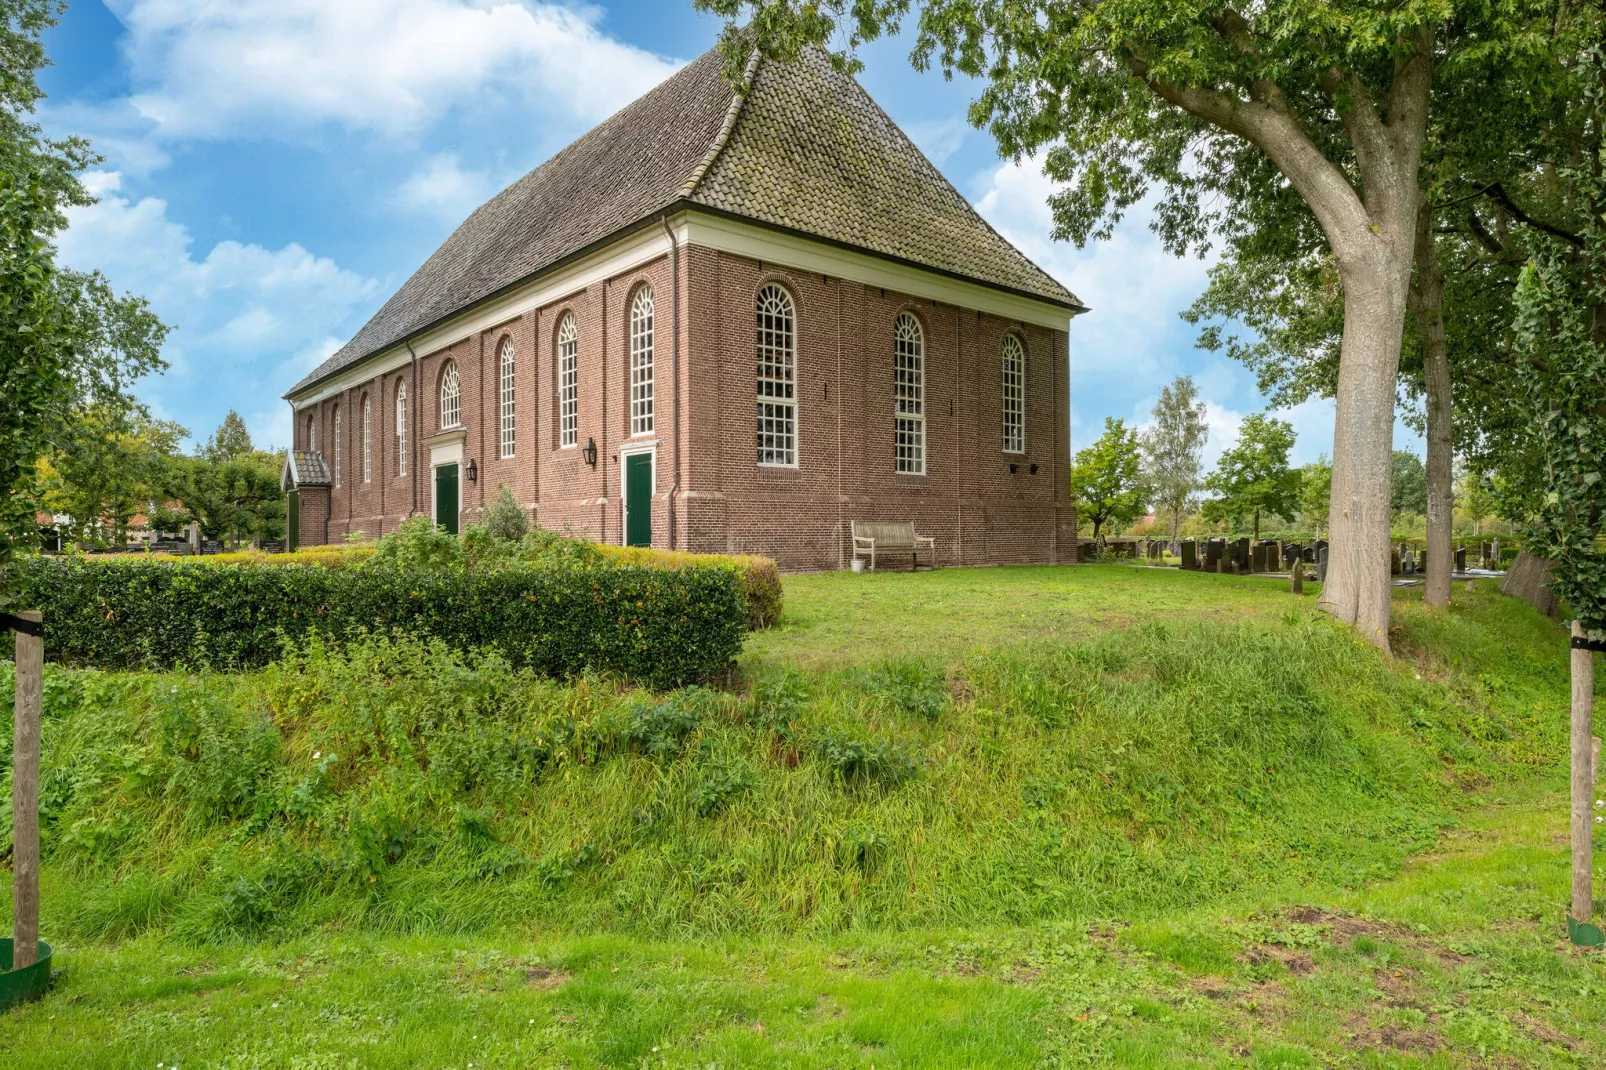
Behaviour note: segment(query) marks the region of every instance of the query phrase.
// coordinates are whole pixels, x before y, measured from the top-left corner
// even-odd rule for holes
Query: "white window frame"
[[[315,410],[308,423],[308,452],[318,452],[318,423],[319,413]]]
[[[461,378],[455,361],[449,361],[442,373],[440,395],[440,429],[445,430],[461,427]]]
[[[1022,454],[1026,452],[1026,354],[1024,345],[1018,336],[1012,333],[1005,335],[1001,348],[1001,416],[1003,453]]]
[[[362,423],[362,483],[367,484],[372,482],[372,462],[371,437],[372,414],[371,395],[365,394],[363,398]]]
[[[578,441],[578,330],[573,312],[566,312],[560,321],[556,336],[556,359],[559,448],[574,448]]]
[[[515,347],[511,337],[504,337],[499,350],[499,424],[500,458],[507,459],[515,456],[516,446],[516,378]]]
[[[755,300],[756,440],[756,458],[759,467],[798,468],[800,453],[797,410],[797,317],[795,300],[785,287],[772,282],[761,287]]]
[[[333,455],[333,484],[336,489],[340,488],[342,484],[341,464],[342,460],[341,429],[341,410],[338,404],[333,408],[332,421]]]
[[[644,285],[637,289],[631,306],[629,326],[630,370],[630,435],[635,436],[653,434],[655,425],[655,324],[653,294],[650,286]]]
[[[395,420],[397,455],[397,474],[401,476],[407,475],[407,394],[405,381],[398,381],[395,400]]]
[[[908,311],[898,314],[894,327],[893,398],[894,418],[894,469],[897,474],[922,475],[926,473],[925,453],[924,362],[923,328],[918,318]]]

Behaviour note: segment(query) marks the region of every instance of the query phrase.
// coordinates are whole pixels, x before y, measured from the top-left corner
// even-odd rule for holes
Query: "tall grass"
[[[249,676],[49,672],[42,802],[51,930],[59,935],[119,937],[152,927],[199,941],[328,925],[388,931],[461,931],[533,922],[649,933],[795,932],[999,922],[1175,909],[1247,888],[1313,880],[1353,883],[1389,872],[1451,820],[1466,790],[1552,768],[1566,737],[1565,689],[1551,686],[1564,652],[1501,637],[1514,624],[1487,606],[1448,625],[1407,612],[1403,640],[1422,660],[1387,661],[1338,626],[1303,609],[1270,623],[1148,625],[1094,639],[977,653],[949,668],[906,657],[815,676],[776,670],[737,694],[691,689],[655,696],[589,677],[565,686],[435,643],[375,639],[338,650],[314,646]],[[1456,647],[1499,645],[1506,679],[1457,662]]]

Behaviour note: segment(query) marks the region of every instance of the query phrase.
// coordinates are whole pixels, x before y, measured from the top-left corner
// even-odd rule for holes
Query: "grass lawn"
[[[1457,589],[1451,614],[1428,613],[1413,590],[1396,592],[1395,661],[1386,663],[1276,581],[1108,566],[789,576],[785,621],[748,642],[742,694],[651,707],[593,681],[566,689],[417,651],[385,651],[246,678],[60,676],[47,687],[46,778],[58,816],[47,824],[44,927],[70,972],[46,1000],[0,1016],[0,1065],[7,1067],[477,1067],[1606,1066],[1606,957],[1567,946],[1566,660],[1562,631],[1485,584]],[[242,809],[241,798],[283,782],[293,818]],[[396,858],[352,863],[349,852],[375,835],[392,836]],[[507,762],[565,732],[572,741],[537,765]],[[423,753],[416,768],[380,741],[406,737]],[[260,753],[283,777],[254,780],[245,752]],[[313,760],[337,748],[344,757],[331,773]]]
[[[785,582],[785,612],[779,625],[748,639],[743,666],[758,669],[786,662],[812,669],[863,663],[894,655],[913,655],[952,662],[976,648],[1083,639],[1099,633],[1153,620],[1228,620],[1266,618],[1283,614],[1291,602],[1287,581],[1258,577],[1234,577],[1131,566],[1010,566],[917,572],[891,571],[863,574],[842,571],[787,576]],[[1313,604],[1319,585],[1306,583],[1304,601]]]

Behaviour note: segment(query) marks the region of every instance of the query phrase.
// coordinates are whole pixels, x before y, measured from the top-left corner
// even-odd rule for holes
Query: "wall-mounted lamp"
[[[477,476],[478,474],[476,461],[472,458],[468,460],[466,467],[466,477],[470,483],[477,482]]]
[[[597,449],[594,438],[588,438],[588,441],[582,452],[584,461],[588,466],[595,468],[597,463]]]
[[[1037,474],[1040,466],[1036,463],[1029,464],[1029,473],[1033,475]]]
[[[1013,462],[1009,464],[1009,470],[1012,475],[1018,472],[1019,465]]]

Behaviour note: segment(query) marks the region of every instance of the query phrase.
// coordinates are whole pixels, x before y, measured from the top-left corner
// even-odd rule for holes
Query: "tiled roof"
[[[722,73],[722,56],[713,49],[509,187],[471,215],[345,346],[292,388],[292,394],[679,203],[689,202],[1079,308],[1078,299],[992,230],[851,77],[835,72],[822,54],[809,54],[795,64],[760,63],[750,68],[750,92],[739,101]]]
[[[320,451],[291,450],[287,459],[287,474],[293,474],[295,487],[327,485],[331,484],[331,475],[323,455]]]
[[[824,53],[812,50],[790,65],[768,62],[759,65],[730,137],[690,199],[696,203],[1062,303],[1079,304],[1077,298],[995,232],[851,76],[835,71]]]

